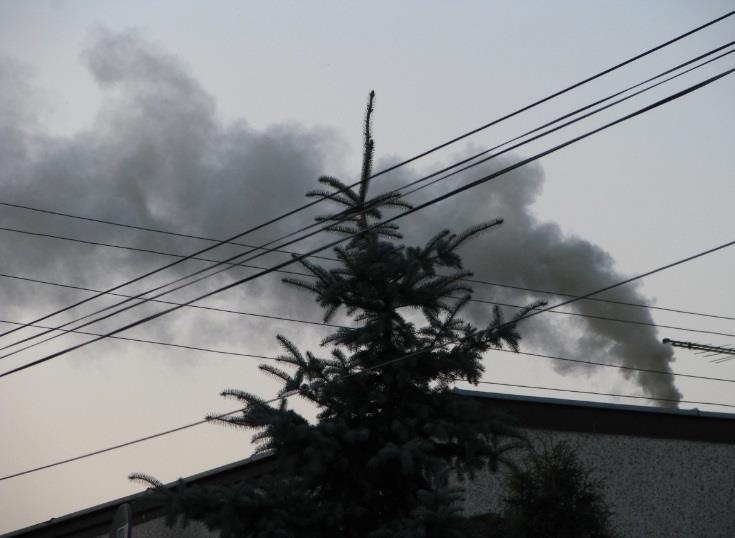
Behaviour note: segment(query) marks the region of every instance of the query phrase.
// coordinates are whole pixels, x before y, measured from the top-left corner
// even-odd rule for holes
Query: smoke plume
[[[25,71],[10,61],[0,61],[0,181],[3,201],[215,238],[225,237],[264,221],[283,210],[303,203],[303,193],[314,187],[318,175],[343,173],[340,157],[345,145],[332,131],[289,124],[258,130],[241,121],[226,124],[217,117],[215,102],[181,62],[132,33],[100,33],[81,57],[104,94],[104,103],[93,125],[72,136],[54,137],[42,131]],[[496,217],[505,218],[505,224],[464,249],[465,266],[484,280],[581,294],[621,279],[609,254],[586,240],[565,234],[553,223],[540,222],[531,211],[544,182],[542,169],[537,165],[516,170],[512,174],[411,218],[403,226],[411,238],[448,227],[455,230]],[[110,286],[172,260],[138,252],[79,244],[1,231],[2,272],[97,288]],[[548,353],[668,371],[673,353],[659,342],[654,328],[631,326],[587,318],[566,319],[562,328],[557,315],[545,314],[523,324],[524,344]],[[0,226],[185,254],[207,243],[2,208]],[[171,339],[194,332],[199,346],[228,339],[271,343],[275,331],[270,321],[210,319],[197,313],[196,332],[183,316],[175,323],[157,323],[154,330]],[[227,295],[220,304],[249,310],[319,320],[311,305],[272,277]],[[5,316],[26,319],[78,298],[69,291],[18,284],[1,287]],[[653,322],[649,311],[583,300],[569,307],[573,312]],[[641,386],[647,395],[676,399],[680,396],[670,377],[622,371]],[[475,297],[520,304],[539,298],[535,295],[506,289],[477,287]],[[309,212],[242,240],[248,244],[278,235],[314,219]],[[638,303],[647,302],[634,285],[605,294],[605,298]],[[154,284],[203,266],[192,261],[162,275]],[[393,186],[416,175],[408,169],[393,175]],[[210,283],[209,287],[248,272],[239,269]],[[431,196],[451,187],[449,182],[434,187]],[[473,316],[480,321],[487,310],[473,307]],[[259,262],[265,266],[280,258],[270,255]],[[473,172],[476,177],[492,169],[486,166]],[[193,291],[175,296],[178,300],[196,295]],[[235,247],[216,251],[221,259]],[[356,111],[356,132],[360,124],[360,111]]]
[[[544,174],[540,165],[535,163],[515,170],[488,183],[417,214],[408,228],[414,237],[434,233],[444,228],[460,231],[474,224],[503,217],[503,225],[468,244],[462,252],[465,268],[473,272],[476,278],[491,282],[577,295],[582,295],[630,277],[616,270],[613,258],[600,247],[579,237],[566,234],[554,223],[540,221],[533,213],[533,204],[543,188]],[[546,313],[519,324],[524,347],[548,354],[669,372],[673,356],[672,348],[662,344],[655,327],[626,324],[594,318]],[[609,303],[582,300],[562,309],[579,314],[654,323],[650,310]],[[527,305],[536,300],[546,300],[551,306],[569,297],[539,294],[492,286],[474,285],[474,297],[508,304]],[[646,395],[678,401],[681,395],[674,385],[672,376],[620,369],[622,375],[640,385]],[[502,157],[477,167],[458,178],[439,183],[432,189],[431,197],[447,191],[468,179],[478,178],[510,165],[517,159]],[[607,292],[599,297],[621,302],[649,304],[648,299],[640,293],[638,284],[634,283]],[[480,323],[487,318],[488,306],[474,304],[471,308],[474,320]],[[562,362],[554,362],[554,367],[561,371],[590,371]],[[515,310],[505,307],[508,316]],[[404,173],[403,181],[411,179]]]

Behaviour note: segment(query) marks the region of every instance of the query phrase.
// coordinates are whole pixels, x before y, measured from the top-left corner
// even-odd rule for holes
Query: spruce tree
[[[320,218],[333,233],[349,235],[349,240],[333,250],[340,263],[329,269],[306,259],[300,262],[313,278],[284,282],[310,294],[323,309],[325,323],[341,312],[353,319],[354,327],[338,329],[322,341],[325,356],[303,351],[283,335],[276,336],[283,350],[279,365],[263,364],[260,370],[282,381],[280,404],[274,405],[247,391],[225,390],[222,395],[244,403],[243,413],[220,420],[234,426],[255,430],[256,451],[272,453],[275,471],[256,479],[224,487],[181,487],[172,492],[147,475],[132,475],[153,485],[168,504],[170,525],[180,516],[204,522],[211,529],[219,530],[222,537],[437,537],[468,536],[470,524],[462,512],[462,488],[452,487],[450,477],[463,477],[488,466],[494,468],[521,439],[503,419],[489,419],[474,400],[457,396],[450,387],[457,379],[476,383],[483,372],[482,357],[487,350],[504,346],[517,350],[519,338],[514,322],[527,311],[506,322],[497,306],[484,327],[476,327],[459,316],[472,294],[458,250],[473,237],[500,223],[496,220],[456,234],[443,230],[422,246],[403,246],[397,224],[381,224],[382,211],[409,207],[396,193],[369,196],[375,143],[370,133],[374,95],[371,91],[364,123],[364,150],[360,184],[357,190],[330,176],[318,178],[322,188],[306,194],[339,205],[339,212]],[[303,398],[319,410],[314,424],[287,406],[288,396]]]

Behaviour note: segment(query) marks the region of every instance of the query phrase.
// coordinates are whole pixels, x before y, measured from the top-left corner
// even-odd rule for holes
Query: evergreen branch
[[[303,356],[299,350],[296,345],[283,335],[277,334],[277,339],[284,350],[300,362],[304,362]]]
[[[164,484],[153,476],[143,473],[131,473],[128,477],[128,479],[134,482],[141,482],[149,487],[161,492],[165,492],[168,493],[168,491]]]
[[[340,308],[340,304],[333,304],[328,307],[324,315],[323,316],[323,321],[324,323],[328,323],[339,309]]]
[[[318,178],[319,183],[328,185],[337,191],[349,197],[353,201],[353,205],[356,206],[360,204],[360,199],[354,192],[351,187],[345,184],[337,178],[332,176],[322,176]]]
[[[268,364],[263,364],[258,366],[260,370],[277,378],[287,384],[292,380],[292,376],[288,373],[278,368]]]
[[[480,224],[469,228],[465,230],[456,237],[452,239],[447,247],[451,251],[453,251],[466,241],[489,229],[502,224],[504,219],[496,219],[496,220]]]
[[[307,192],[305,196],[308,197],[316,197],[320,198],[324,200],[329,200],[346,206],[353,209],[354,205],[353,201],[343,197],[337,196],[327,191],[321,190],[313,190]],[[317,218],[317,220],[324,220],[324,218]]]
[[[298,279],[292,278],[283,278],[281,282],[310,291],[318,295],[321,293],[321,288],[317,285],[313,283],[304,281]]]

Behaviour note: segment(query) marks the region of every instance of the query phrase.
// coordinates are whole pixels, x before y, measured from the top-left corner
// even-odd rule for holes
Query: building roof
[[[487,402],[489,412],[502,411],[513,418],[521,427],[534,429],[570,431],[586,433],[624,435],[631,436],[735,444],[735,414],[702,411],[695,409],[687,409],[559,399],[543,397],[514,395],[462,389],[456,389],[457,394],[478,399]]]
[[[134,506],[134,521],[149,520],[161,515],[161,507],[150,502],[145,496],[146,490],[97,505],[56,518],[1,535],[0,538],[11,538],[15,537],[34,538],[65,536],[73,536],[77,538],[100,535],[109,532],[114,515],[118,507],[126,502]],[[209,485],[230,483],[268,471],[270,467],[269,454],[259,454],[181,479],[188,484]],[[175,486],[179,481],[166,484],[170,487]]]
[[[735,444],[735,414],[709,412],[696,409],[683,409],[571,400],[456,389],[458,395],[474,398],[486,403],[489,415],[499,411],[512,417],[521,427],[533,429],[570,431],[599,434],[609,434]],[[124,503],[131,503],[134,507],[134,520],[141,521],[160,516],[162,507],[150,503],[140,492],[5,534],[1,538],[25,537],[32,538],[72,535],[79,538],[103,534],[108,531],[117,507]],[[261,454],[206,471],[183,479],[187,483],[204,485],[230,483],[269,471],[272,462],[268,454]]]

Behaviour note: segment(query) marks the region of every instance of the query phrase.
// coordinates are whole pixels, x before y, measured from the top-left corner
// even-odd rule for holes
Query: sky
[[[732,5],[727,1],[615,2],[277,2],[107,1],[4,1],[0,1],[0,201],[208,238],[226,238],[300,204],[322,174],[354,181],[360,165],[362,116],[369,90],[377,91],[374,130],[377,170],[398,163],[725,13]],[[440,232],[503,217],[503,225],[464,248],[465,265],[479,280],[580,295],[733,240],[735,82],[731,76],[400,221],[409,243]],[[258,359],[108,338],[0,380],[0,477],[198,420],[208,413],[230,411],[234,405],[218,396],[224,388],[242,388],[270,398],[278,387],[257,370]],[[71,219],[0,205],[0,295],[4,330],[90,296],[89,292],[9,278],[15,276],[99,290],[109,288],[175,259],[142,250],[186,255],[208,244],[204,241]],[[0,533],[33,524],[140,490],[125,477],[143,471],[167,482],[251,455],[250,433],[206,425],[116,451],[0,482]],[[633,320],[637,325],[563,314],[538,316],[521,327],[522,351],[735,380],[735,361],[722,363],[659,343],[664,337],[717,345],[733,345],[734,320],[582,301],[564,309],[571,313]],[[200,309],[182,309],[118,336],[268,357],[277,354],[276,333],[314,351],[328,332],[312,299],[270,275],[201,301],[207,307],[306,320],[307,324]],[[375,192],[396,188],[732,40],[734,17],[608,76],[373,181]],[[729,412],[733,409],[704,402],[735,405],[730,383],[586,367],[543,358],[495,352],[485,357],[486,381],[684,400],[678,406]],[[731,279],[735,263],[735,247],[681,265],[605,295],[608,299],[735,318]],[[415,194],[417,203],[509,165],[734,66],[734,54],[643,95]],[[90,338],[65,335],[2,360],[2,372]],[[513,304],[563,299],[477,283],[475,298]],[[161,299],[182,302],[252,273],[254,269],[236,268]],[[656,401],[482,385],[482,390],[646,405]],[[312,222],[319,207],[240,239],[256,245]],[[118,292],[133,295],[207,266],[194,259]],[[106,332],[162,308],[150,303],[82,330]],[[42,322],[54,326],[114,303],[106,297]],[[489,304],[473,303],[466,315],[480,325],[489,314]],[[2,347],[35,333],[26,329],[0,338]],[[32,235],[27,232],[135,248],[131,250]],[[285,258],[271,253],[251,262],[264,268]],[[220,259],[242,250],[230,246],[202,255]],[[317,237],[292,247],[319,247],[327,238]]]

